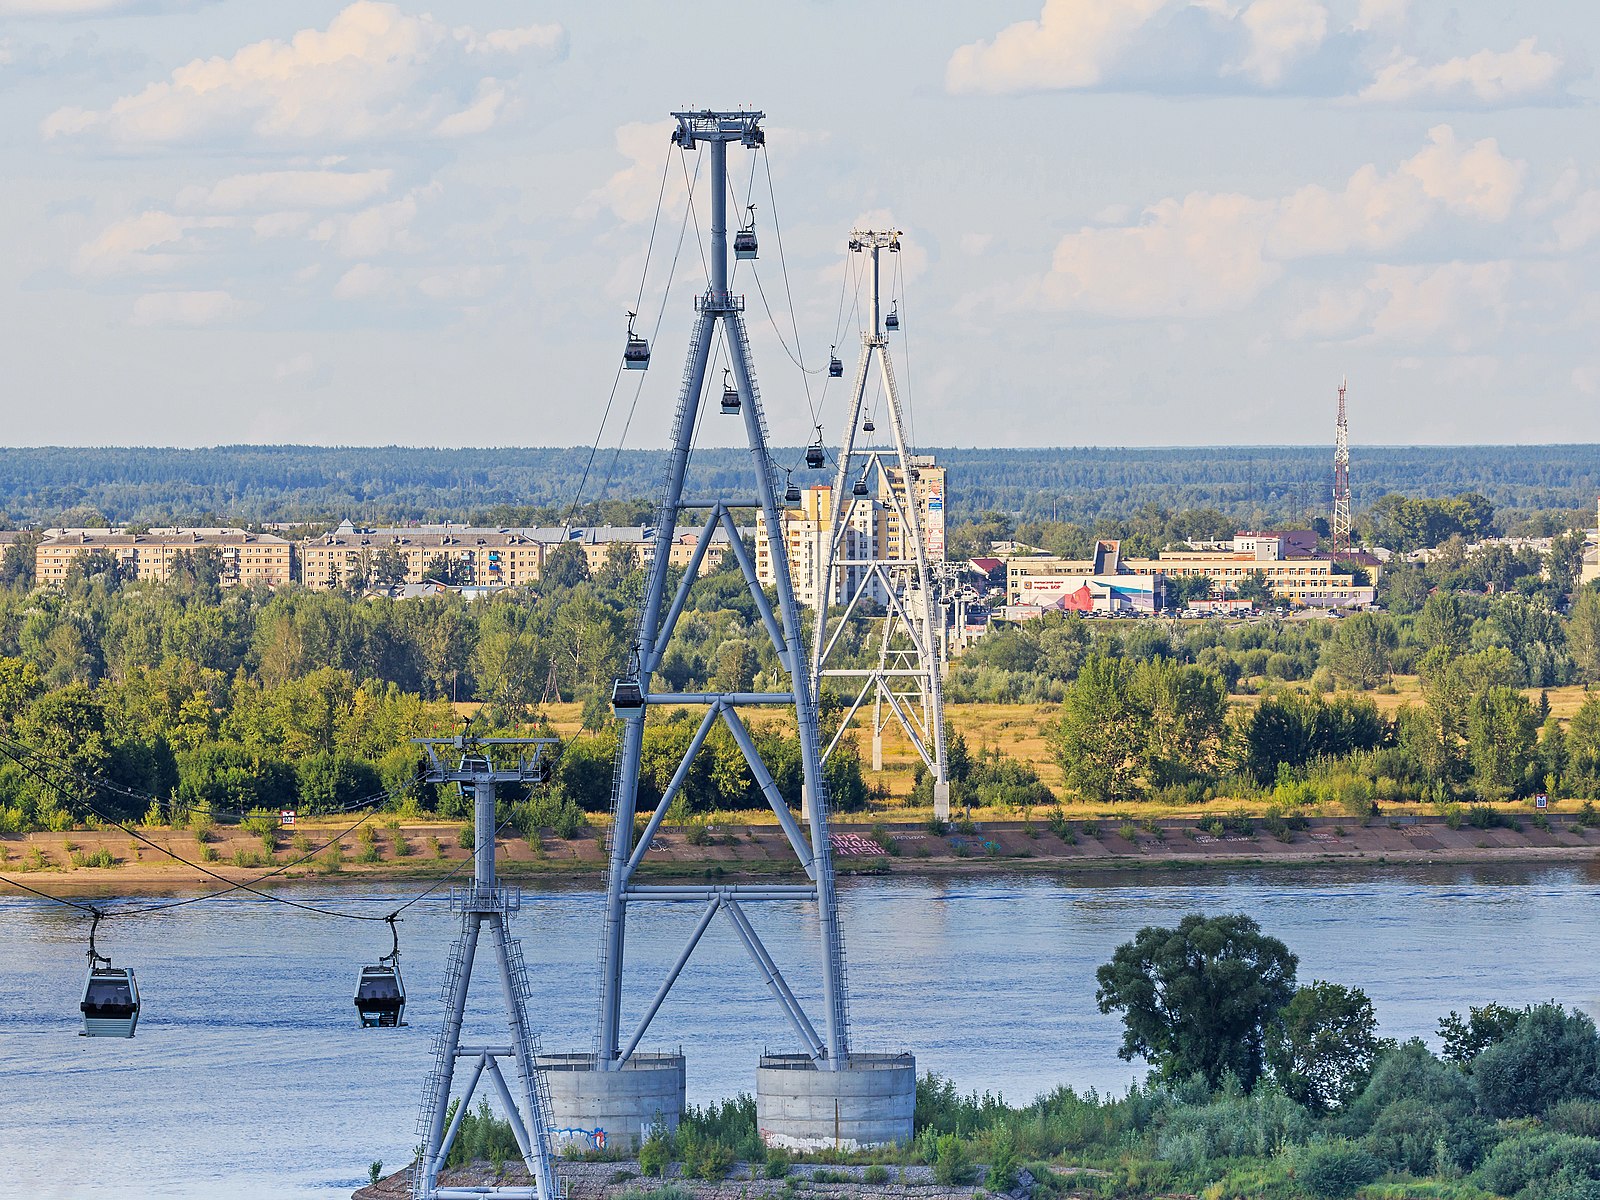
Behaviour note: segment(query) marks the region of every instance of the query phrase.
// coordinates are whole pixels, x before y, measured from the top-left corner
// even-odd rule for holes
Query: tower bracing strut
[[[946,657],[945,617],[923,532],[918,472],[907,434],[906,410],[897,386],[881,312],[880,256],[900,252],[900,231],[853,230],[849,250],[870,256],[869,324],[865,329],[834,479],[817,589],[817,612],[810,664],[811,685],[819,696],[827,679],[844,689],[847,708],[822,757],[827,760],[851,723],[865,715],[871,722],[873,770],[882,770],[882,734],[889,721],[896,721],[932,776],[935,817],[950,818],[950,792],[942,695],[942,675]],[[865,667],[834,665],[843,630],[857,612],[870,606],[885,610],[874,637],[876,663]],[[879,372],[891,426],[892,447],[857,448],[864,401],[874,363]],[[865,553],[852,553],[850,546],[859,539],[867,544]]]
[[[536,784],[546,777],[545,751],[557,741],[544,738],[476,738],[464,735],[448,739],[414,739],[428,754],[427,782],[457,784],[472,797],[474,812],[474,871],[471,886],[452,889],[451,906],[461,917],[460,933],[447,961],[443,995],[446,1020],[433,1041],[434,1064],[425,1081],[418,1131],[423,1140],[414,1170],[412,1194],[418,1200],[463,1200],[467,1197],[499,1197],[503,1200],[560,1200],[550,1138],[552,1105],[545,1079],[536,1062],[541,1050],[526,1010],[531,991],[520,943],[509,935],[508,919],[520,906],[520,889],[497,884],[495,862],[497,787],[504,783]],[[439,1185],[439,1176],[476,1088],[486,1075],[500,1097],[533,1186],[453,1188]],[[491,937],[509,1028],[510,1044],[463,1045],[465,1011],[481,934],[486,926]],[[449,1106],[457,1063],[471,1063],[471,1073],[451,1116]],[[501,1069],[500,1060],[509,1058],[515,1070],[515,1090]]]
[[[1342,379],[1338,391],[1338,408],[1336,426],[1336,441],[1334,461],[1333,510],[1330,531],[1334,557],[1345,554],[1351,550],[1351,528],[1352,524],[1350,501],[1348,428],[1346,409],[1347,380]]]
[[[727,214],[729,146],[756,151],[764,144],[761,112],[707,111],[674,113],[673,143],[683,151],[708,153],[711,218],[708,287],[699,295],[655,527],[655,546],[628,673],[614,685],[613,708],[621,726],[614,782],[614,815],[609,852],[607,900],[600,959],[599,1021],[592,1067],[598,1072],[624,1072],[704,932],[720,911],[743,945],[805,1054],[819,1071],[844,1070],[850,1061],[844,953],[837,915],[814,691],[805,664],[800,621],[783,540],[769,543],[777,604],[770,604],[726,502],[687,503],[682,492],[705,392],[708,363],[720,333],[739,404],[724,403],[720,411],[741,418],[754,467],[755,501],[769,530],[779,529],[781,478],[769,455],[766,426],[743,316],[743,297],[730,291]],[[635,875],[713,728],[720,723],[732,736],[806,875],[805,884],[647,886]],[[719,530],[725,534],[788,683],[781,691],[682,694],[656,689],[656,676],[711,541]],[[701,915],[685,947],[640,1016],[626,1029],[623,1020],[627,922],[630,909],[640,903],[687,903],[701,906]],[[817,905],[822,1013],[814,1023],[762,942],[743,905],[762,900],[809,900]],[[704,708],[700,724],[659,801],[637,831],[643,733],[651,711],[663,706]],[[764,707],[794,710],[808,807],[803,825],[794,818],[741,713]],[[666,588],[683,517],[692,512],[704,517],[692,557],[670,599]]]

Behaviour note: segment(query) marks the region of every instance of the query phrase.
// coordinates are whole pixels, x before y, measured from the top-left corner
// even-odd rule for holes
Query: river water
[[[442,1010],[438,995],[445,953],[457,925],[441,902],[423,901],[401,923],[409,1027],[386,1031],[356,1029],[351,999],[358,966],[389,949],[383,924],[335,920],[240,895],[101,926],[99,948],[137,971],[145,1004],[135,1040],[77,1038],[87,922],[81,914],[30,897],[0,897],[0,1185],[9,1196],[333,1199],[360,1185],[373,1158],[395,1167],[410,1159],[419,1091]],[[1514,1005],[1552,999],[1600,1013],[1600,972],[1591,949],[1600,914],[1600,871],[1588,866],[1371,867],[1320,870],[1167,872],[1099,877],[1028,875],[841,881],[840,893],[849,962],[853,1043],[859,1050],[914,1050],[920,1067],[953,1077],[961,1090],[992,1090],[1018,1102],[1063,1083],[1119,1092],[1144,1071],[1117,1058],[1119,1019],[1096,1011],[1094,969],[1142,925],[1171,923],[1188,912],[1247,912],[1300,956],[1300,980],[1327,979],[1366,988],[1389,1037],[1430,1036],[1443,1012],[1493,1000]],[[642,1046],[686,1050],[691,1103],[753,1090],[755,1061],[764,1048],[793,1049],[787,1027],[734,935],[714,922]],[[532,973],[534,1021],[548,1050],[591,1048],[601,895],[592,890],[527,891],[515,926]],[[637,1018],[698,917],[693,905],[633,909],[629,1011]],[[815,919],[802,903],[748,904],[752,919],[818,1023]],[[279,894],[379,916],[405,892],[300,886]],[[481,1041],[503,1030],[494,975],[481,978],[467,1036]]]

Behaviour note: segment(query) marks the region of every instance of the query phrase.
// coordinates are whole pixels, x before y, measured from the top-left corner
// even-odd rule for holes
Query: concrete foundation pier
[[[683,1054],[635,1054],[618,1070],[599,1069],[592,1053],[542,1054],[536,1061],[549,1086],[552,1103],[552,1131],[557,1150],[570,1144],[583,1148],[636,1148],[658,1127],[672,1132],[678,1127],[686,1101],[686,1066]]]
[[[914,1055],[855,1054],[841,1070],[822,1070],[808,1055],[763,1055],[758,1069],[756,1102],[759,1133],[766,1145],[794,1150],[855,1150],[909,1142],[913,1135],[916,1072]]]

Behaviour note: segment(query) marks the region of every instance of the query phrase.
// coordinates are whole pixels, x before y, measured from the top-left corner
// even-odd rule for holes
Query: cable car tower
[[[769,529],[779,529],[784,480],[769,454],[766,425],[743,315],[744,297],[729,290],[728,147],[757,151],[765,142],[760,111],[675,112],[672,141],[681,151],[709,153],[710,248],[708,288],[699,295],[655,526],[655,550],[627,673],[613,685],[613,709],[621,725],[615,777],[606,909],[600,955],[599,1021],[594,1052],[545,1057],[558,1120],[614,1147],[642,1140],[658,1125],[675,1126],[684,1104],[684,1056],[636,1052],[703,934],[720,912],[750,957],[797,1040],[801,1053],[765,1056],[757,1072],[758,1120],[765,1139],[790,1146],[867,1145],[910,1139],[915,1062],[908,1056],[851,1055],[843,944],[838,920],[816,712],[802,645],[802,628],[782,538],[770,543],[777,611],[761,588],[755,564],[733,521],[733,508],[758,507]],[[714,725],[721,723],[732,736],[806,875],[804,883],[646,885],[636,874]],[[736,693],[659,691],[655,678],[716,529],[723,529],[787,680],[781,691]],[[697,503],[684,500],[684,481],[698,423],[719,410],[705,391],[709,360],[719,331],[730,363],[719,411],[742,421],[754,468],[754,497]],[[682,902],[700,907],[699,923],[641,1014],[623,1023],[627,922],[634,905]],[[757,933],[743,905],[759,901],[809,901],[816,905],[816,973],[823,1002],[815,1024]],[[664,706],[703,708],[698,728],[655,808],[637,829],[642,746],[649,713]],[[812,798],[805,829],[795,820],[740,713],[763,707],[794,710],[805,787]],[[666,589],[681,517],[694,509],[705,514],[698,542],[669,603]],[[755,257],[754,233],[747,224],[739,256]]]
[[[819,694],[824,679],[838,679],[855,693],[823,757],[826,761],[850,724],[870,702],[873,770],[882,770],[882,732],[890,719],[896,720],[932,775],[935,816],[947,820],[951,812],[941,677],[946,655],[942,608],[936,601],[923,533],[917,469],[906,436],[905,414],[896,384],[885,331],[900,329],[897,300],[887,315],[881,314],[880,255],[900,252],[900,231],[855,230],[850,234],[849,251],[870,255],[870,324],[865,330],[835,474],[823,571],[818,577],[818,612],[811,662],[812,684]],[[864,604],[879,604],[886,610],[877,640],[876,663],[866,668],[829,666],[848,619]],[[874,359],[879,367],[891,428],[893,447],[858,449],[856,433],[876,430],[869,413],[863,422],[862,408]],[[894,517],[899,529],[897,544],[890,547],[879,515]],[[849,553],[852,532],[866,532],[867,554]],[[843,602],[844,612],[830,624],[830,608]]]
[[[470,1197],[500,1197],[506,1200],[560,1200],[550,1144],[550,1100],[543,1076],[536,1067],[539,1046],[525,1010],[531,992],[519,941],[509,936],[509,917],[520,908],[520,888],[498,886],[495,875],[496,793],[500,783],[535,783],[546,777],[545,748],[558,742],[549,738],[476,738],[465,734],[452,738],[412,739],[426,750],[429,762],[423,778],[426,782],[458,784],[473,797],[475,858],[472,884],[451,890],[451,910],[461,913],[461,930],[448,959],[443,990],[447,1007],[444,1024],[434,1040],[435,1063],[425,1082],[417,1133],[423,1137],[413,1179],[412,1196],[419,1200],[466,1200]],[[486,1074],[500,1097],[534,1187],[456,1188],[438,1186],[438,1177],[477,1086]],[[508,1019],[511,1044],[463,1045],[464,1013],[481,931],[486,923],[491,934]],[[457,1062],[471,1062],[471,1074],[447,1128],[448,1106]],[[518,1086],[515,1095],[500,1067],[502,1057],[514,1061]],[[518,757],[511,763],[494,762],[495,747],[517,747]],[[441,755],[452,751],[458,762],[452,767]]]

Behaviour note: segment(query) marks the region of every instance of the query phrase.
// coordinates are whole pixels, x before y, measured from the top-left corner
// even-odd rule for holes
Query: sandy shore
[[[1094,872],[1201,866],[1292,865],[1309,866],[1358,862],[1380,863],[1590,862],[1600,853],[1600,828],[1581,828],[1568,817],[1552,817],[1549,828],[1450,829],[1442,819],[1410,817],[1359,825],[1331,818],[1314,818],[1306,829],[1275,837],[1258,823],[1254,832],[1209,833],[1193,820],[1152,821],[1151,828],[1077,821],[1064,839],[1042,823],[983,822],[970,832],[933,833],[911,825],[835,825],[833,835],[836,865],[840,874],[917,875],[1027,870]],[[341,833],[336,826],[308,825],[281,839],[269,865],[263,841],[236,828],[218,829],[204,845],[188,832],[162,828],[137,830],[143,842],[117,830],[22,835],[0,838],[0,874],[50,894],[86,896],[181,890],[239,882],[269,886],[285,882],[395,880],[428,882],[452,872],[467,877],[469,850],[458,845],[459,824],[408,823],[395,829],[384,826],[370,844],[355,833],[338,838],[338,862],[324,849],[309,861],[297,861]],[[651,877],[774,878],[801,874],[782,834],[775,826],[721,826],[692,840],[684,829],[658,832],[641,871]],[[521,838],[502,839],[497,846],[498,871],[506,880],[599,885],[605,870],[604,831],[588,830],[570,841],[546,835],[536,846]],[[112,856],[111,867],[77,866],[101,850]]]

